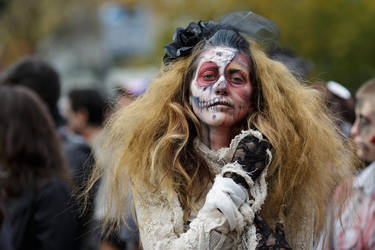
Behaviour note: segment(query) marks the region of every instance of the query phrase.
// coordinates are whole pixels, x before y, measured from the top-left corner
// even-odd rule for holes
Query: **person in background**
[[[54,68],[48,63],[36,57],[26,57],[16,62],[0,75],[0,84],[13,87],[18,86],[23,86],[32,90],[38,95],[46,106],[53,119],[55,128],[62,143],[64,154],[69,167],[69,170],[73,178],[74,189],[79,190],[73,192],[79,192],[88,180],[94,160],[91,155],[91,148],[81,137],[74,134],[68,130],[58,108],[58,102],[61,90],[60,81],[60,77]],[[98,244],[96,235],[90,233],[90,222],[93,209],[87,209],[85,213],[81,216],[79,201],[74,202],[80,221],[80,226],[81,230],[76,240],[80,242],[81,246],[80,249],[96,249]]]
[[[129,209],[126,215],[126,224],[122,223],[119,230],[112,231],[109,226],[104,230],[101,242],[101,250],[134,250],[139,249],[139,235],[138,228]],[[121,82],[117,83],[115,90],[116,92],[116,98],[113,109],[114,111],[129,105],[145,92],[150,82],[146,79],[142,78],[138,78],[130,81]],[[102,166],[103,175],[100,180],[95,203],[96,204],[95,217],[102,224],[105,220],[106,216],[105,212],[110,205],[107,202],[106,195],[107,197],[108,192],[107,188],[109,184],[108,183],[113,181],[109,173],[110,169],[108,165]],[[102,134],[101,140],[105,141],[105,134]],[[111,215],[109,220],[112,221],[115,215]],[[103,146],[99,143],[99,149]]]
[[[46,107],[35,93],[24,87],[14,87],[0,86],[0,192],[3,198],[5,207],[4,212],[4,219],[0,232],[0,239],[4,239],[4,235],[10,235],[10,242],[0,242],[0,249],[8,249],[21,250],[26,249],[45,250],[49,249],[60,250],[70,249],[79,250],[80,246],[76,240],[78,229],[78,221],[70,205],[71,187],[71,177],[64,160],[62,148],[52,120]],[[12,248],[6,248],[3,244],[10,244]]]
[[[351,135],[355,143],[358,157],[367,165],[373,164],[375,160],[375,79],[371,79],[365,83],[358,91],[356,95],[355,116],[355,121],[351,131]]]
[[[351,128],[354,122],[355,117],[354,106],[354,99],[351,94],[349,90],[339,83],[334,81],[330,81],[326,82],[317,82],[312,84],[312,87],[318,90],[322,93],[323,98],[328,108],[333,114],[335,118],[335,122],[345,136],[349,137]]]
[[[92,89],[71,89],[65,99],[65,105],[63,108],[63,113],[67,122],[67,128],[75,134],[81,136],[90,147],[91,151],[92,162],[95,162],[97,146],[96,145],[100,135],[105,119],[105,113],[107,104],[105,99],[98,90]],[[92,190],[91,196],[88,200],[84,200],[88,204],[81,206],[88,215],[86,216],[90,223],[89,229],[97,235],[97,246],[100,247],[100,226],[98,226],[94,218],[94,204],[96,193],[96,188]],[[79,197],[83,189],[81,185],[80,188],[77,192]]]
[[[52,117],[60,138],[62,142],[64,151],[76,185],[80,185],[82,181],[82,173],[87,166],[86,164],[91,151],[89,146],[84,141],[81,137],[75,135],[66,128],[64,119],[61,115],[57,105],[60,95],[61,89],[59,76],[55,69],[51,65],[44,61],[35,57],[26,57],[12,65],[4,72],[0,75],[0,83],[9,86],[24,86],[34,91],[42,100],[47,107],[49,112]]]
[[[115,89],[117,97],[116,100],[115,105],[115,109],[116,109],[127,106],[131,103],[138,97],[144,93],[150,83],[151,82],[147,79],[143,78],[136,78],[136,79],[118,82]]]
[[[351,130],[351,136],[354,142],[357,155],[365,166],[352,181],[343,185],[339,188],[337,193],[349,191],[350,196],[342,210],[338,210],[333,207],[331,213],[331,220],[329,232],[324,249],[345,250],[349,249],[353,250],[370,249],[375,249],[375,79],[371,79],[362,85],[356,94],[355,115],[355,121]]]
[[[101,130],[105,120],[105,113],[107,104],[104,97],[97,90],[91,89],[72,89],[68,94],[67,99],[67,105],[65,113],[68,128],[75,133],[83,137],[88,144],[92,146],[93,145],[97,135],[99,134]]]

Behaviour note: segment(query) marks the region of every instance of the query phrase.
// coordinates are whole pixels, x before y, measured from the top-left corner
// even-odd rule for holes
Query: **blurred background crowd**
[[[61,1],[39,0],[0,0],[0,200],[1,214],[0,249],[139,249],[136,225],[129,214],[129,227],[124,226],[117,233],[109,232],[101,235],[100,221],[105,219],[100,207],[104,205],[94,199],[96,192],[106,192],[97,187],[86,201],[79,196],[95,161],[95,147],[106,119],[114,109],[127,105],[145,91],[152,78],[157,75],[163,53],[163,46],[169,43],[175,28],[179,26],[184,27],[192,20],[215,20],[225,14],[235,11],[251,10],[277,23],[281,29],[280,47],[269,53],[271,57],[284,63],[303,81],[320,91],[327,105],[335,115],[343,134],[350,138],[360,134],[364,121],[353,129],[353,125],[359,118],[360,106],[355,111],[355,93],[362,84],[375,76],[375,0],[313,0],[293,1],[277,0],[271,1],[253,0],[249,1],[235,0],[228,1],[206,0],[204,4],[197,0],[161,0],[149,1],[135,0],[109,1],[99,0]],[[375,111],[370,111],[370,116],[370,130],[375,131]],[[375,154],[365,158],[361,158],[367,165],[375,160]],[[375,133],[370,131],[368,136],[373,136],[372,143],[375,148]],[[86,210],[82,210],[82,204],[87,202]]]

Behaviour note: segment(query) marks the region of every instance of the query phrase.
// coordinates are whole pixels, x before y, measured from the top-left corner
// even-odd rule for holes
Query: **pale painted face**
[[[375,161],[375,108],[371,105],[373,105],[372,101],[367,100],[360,103],[356,107],[356,119],[351,131],[351,134],[355,144],[356,148],[357,156],[362,160],[368,163]]]
[[[204,51],[198,60],[198,66],[190,86],[190,98],[189,100],[194,112],[201,122],[211,127],[231,127],[236,125],[245,118],[251,110],[250,98],[253,90],[250,80],[250,64],[248,58],[242,53],[234,49],[226,47],[214,47]]]

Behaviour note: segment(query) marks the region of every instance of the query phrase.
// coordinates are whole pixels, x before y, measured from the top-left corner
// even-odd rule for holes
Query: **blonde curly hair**
[[[252,45],[248,48],[252,57],[255,72],[249,72],[257,76],[257,90],[252,98],[256,108],[247,118],[247,127],[254,126],[268,138],[274,149],[274,156],[267,175],[268,189],[268,197],[262,209],[262,214],[268,222],[282,213],[286,220],[285,230],[300,223],[308,210],[312,212],[316,235],[320,232],[324,226],[327,206],[337,184],[347,177],[352,175],[356,161],[350,143],[343,143],[343,136],[337,128],[317,91],[299,82],[283,64],[269,59],[253,40],[248,42]],[[200,136],[200,123],[190,107],[188,99],[190,74],[195,60],[204,48],[197,45],[191,55],[181,58],[170,64],[163,66],[159,75],[141,97],[128,106],[117,111],[110,118],[105,129],[106,141],[101,150],[103,156],[99,158],[98,166],[105,164],[108,168],[104,171],[99,167],[95,169],[89,188],[102,176],[108,180],[106,184],[109,191],[108,198],[108,216],[114,212],[117,223],[124,219],[130,184],[133,195],[141,202],[143,191],[167,190],[170,196],[177,195],[186,215],[195,208],[196,202],[200,199],[213,177],[204,158],[193,148],[193,139]]]

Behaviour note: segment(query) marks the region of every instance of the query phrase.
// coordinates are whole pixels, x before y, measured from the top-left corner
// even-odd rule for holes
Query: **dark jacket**
[[[66,158],[73,180],[75,189],[72,199],[72,206],[74,209],[78,222],[78,236],[76,240],[79,250],[96,250],[99,248],[100,234],[100,230],[97,230],[93,220],[93,213],[94,209],[93,204],[94,197],[96,190],[96,186],[92,191],[88,201],[88,205],[82,213],[83,206],[81,201],[77,199],[77,195],[82,194],[90,176],[95,162],[91,147],[79,136],[72,133],[64,127],[59,127],[58,131]]]
[[[11,238],[10,244],[14,250],[28,249],[33,250],[57,250],[78,249],[76,239],[78,232],[78,222],[70,204],[71,198],[71,189],[65,182],[57,178],[52,178],[39,188],[31,188],[25,191],[19,196],[6,200],[5,218],[1,229],[0,234],[5,236],[10,234]]]
[[[91,151],[91,148],[80,136],[76,135],[69,131],[64,127],[58,128],[58,133],[60,137],[62,144],[64,153],[73,178],[73,180],[76,186],[82,185],[88,178],[92,168],[93,162]]]

